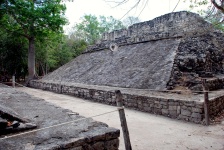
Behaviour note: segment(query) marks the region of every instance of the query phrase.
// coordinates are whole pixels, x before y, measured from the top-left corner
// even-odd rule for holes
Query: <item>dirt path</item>
[[[204,126],[175,120],[161,116],[159,116],[128,109],[125,110],[127,119],[132,147],[133,150],[160,150],[164,149],[175,150],[203,150],[205,149],[224,150],[224,121],[222,124],[209,126]],[[83,116],[88,117],[95,115],[100,114],[111,111],[116,110],[116,107],[93,102],[70,96],[66,95],[58,94],[46,91],[28,88],[18,88],[18,90],[25,92],[36,97],[44,99],[49,102],[59,106],[63,108],[71,110],[78,113]],[[108,114],[101,116],[93,118],[95,120],[107,123],[109,126],[121,129],[119,120],[118,111],[113,113]],[[120,150],[124,150],[123,138],[121,133],[120,144]]]

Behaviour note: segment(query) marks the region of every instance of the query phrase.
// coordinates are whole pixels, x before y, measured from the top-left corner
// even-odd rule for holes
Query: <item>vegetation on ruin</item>
[[[88,45],[93,44],[98,41],[104,32],[112,32],[110,31],[124,28],[140,21],[138,17],[129,17],[123,20],[124,21],[117,20],[111,16],[107,17],[102,15],[98,17],[90,14],[83,16],[80,23],[76,23],[71,31],[66,36],[63,32],[63,27],[67,22],[64,15],[66,9],[65,5],[60,2],[63,0],[0,0],[0,68],[1,74],[6,74],[11,75],[15,74],[18,78],[29,75],[29,78],[33,78],[36,76],[42,76],[55,69],[63,65],[75,57],[81,54],[82,52]],[[201,12],[205,19],[214,24],[220,30],[224,31],[223,18],[223,12],[224,0],[211,0],[212,5],[205,11]],[[209,2],[208,0],[195,1],[187,0],[192,2],[191,8],[193,9]],[[140,1],[137,3],[144,2],[144,0]]]

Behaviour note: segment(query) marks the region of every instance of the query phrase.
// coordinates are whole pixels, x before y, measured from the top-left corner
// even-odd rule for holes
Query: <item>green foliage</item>
[[[66,24],[66,20],[63,16],[66,8],[65,5],[61,4],[61,0],[6,0],[0,5],[0,9],[5,13],[1,13],[1,17],[0,26],[9,32],[16,36],[20,35],[28,39],[29,43],[28,67],[29,73],[29,78],[33,78],[35,74],[35,51],[34,47],[35,40],[45,39],[47,37],[53,32],[58,33],[62,33],[63,31],[62,25]],[[41,54],[45,53],[39,49]]]
[[[16,38],[13,34],[5,32],[5,31],[0,28],[0,70],[1,71],[7,72],[7,74],[11,76],[15,74],[17,78],[23,77],[26,75],[27,71],[27,40],[26,42],[23,38],[17,37]]]
[[[44,1],[32,0],[28,1],[24,0],[6,0],[5,3],[4,8],[2,5],[2,9],[7,13],[4,16],[4,22],[1,22],[1,25],[4,25],[8,30],[19,33],[24,36],[28,38],[32,36],[46,36],[50,30],[51,31],[58,32],[58,31],[62,32],[63,31],[62,26],[66,23],[66,19],[62,16],[66,8],[64,5],[60,4],[60,0],[42,0]]]
[[[73,29],[74,29],[74,33],[73,31],[72,36],[76,38],[76,39],[83,40],[90,44],[92,44],[96,42],[101,36],[104,32],[108,32],[124,28],[124,26],[121,21],[119,21],[115,19],[111,16],[110,17],[100,16],[98,19],[96,16],[92,15],[85,15],[82,19],[81,23],[76,24]]]
[[[220,3],[216,3],[216,1],[200,0],[197,1],[193,0],[188,0],[191,3],[190,8],[191,10],[195,10],[196,9],[199,14],[206,20],[214,25],[214,27],[222,31],[224,31],[224,16],[223,12],[224,6],[224,1],[222,0],[220,0]],[[201,9],[200,8],[200,7],[204,7],[207,6],[205,10]]]
[[[124,28],[125,28],[125,27],[121,21],[117,20],[111,16],[108,17],[102,16],[99,17],[99,22],[101,30],[100,32],[101,34],[105,32],[110,32],[114,30],[118,30]]]
[[[37,70],[39,75],[45,74],[50,71],[52,71],[63,65],[68,62],[75,57],[76,57],[81,54],[84,49],[86,49],[87,43],[83,40],[75,40],[70,37],[60,34],[51,33],[44,39],[46,40],[38,39],[36,42],[37,55],[36,56],[37,66]]]

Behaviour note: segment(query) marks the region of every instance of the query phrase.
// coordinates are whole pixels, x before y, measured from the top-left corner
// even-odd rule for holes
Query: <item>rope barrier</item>
[[[19,136],[35,132],[40,131],[47,129],[48,129],[60,126],[69,124],[79,121],[90,119],[92,118],[101,116],[111,113],[118,111],[119,110],[114,110],[112,111],[107,112],[100,114],[95,115],[85,118],[83,118],[79,119],[66,122],[55,125],[50,126],[38,129],[37,129],[30,131],[25,132],[18,134],[13,135],[4,137],[2,138],[0,138],[0,140],[3,140]],[[24,87],[29,88],[25,86],[16,82],[16,84],[20,85]],[[17,99],[13,94],[12,96],[16,99]],[[7,85],[6,85],[8,87],[12,87]]]
[[[38,129],[37,129],[30,131],[24,132],[19,134],[8,136],[1,138],[0,139],[1,140],[3,140],[11,138],[16,137],[27,134],[35,132],[44,130],[57,127],[60,126],[69,124],[74,123],[78,121],[80,121],[90,119],[92,118],[101,116],[111,113],[118,111],[119,110],[115,110],[111,111],[100,114],[85,118],[83,118],[79,119],[66,122],[55,125],[50,126]]]

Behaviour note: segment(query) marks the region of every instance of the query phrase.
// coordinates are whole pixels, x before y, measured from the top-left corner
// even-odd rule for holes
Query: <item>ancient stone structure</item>
[[[118,139],[120,132],[119,130],[114,128],[108,127],[108,125],[104,123],[95,121],[90,118],[86,118],[68,110],[63,109],[59,107],[53,105],[41,99],[35,98],[25,93],[16,90],[12,88],[7,87],[0,84],[0,103],[10,108],[15,111],[19,114],[37,125],[37,131],[30,133],[22,135],[18,135],[14,137],[4,138],[15,134],[7,134],[7,136],[0,134],[0,150],[29,150],[33,149],[38,150],[84,150],[88,149],[105,150],[118,150],[119,144],[119,139]],[[75,121],[72,123],[64,124],[60,126],[55,126],[56,125],[68,122],[72,122],[70,121]],[[45,128],[51,126],[55,127],[49,128]]]
[[[151,93],[150,90],[165,90],[186,89],[192,91],[202,91],[202,86],[201,79],[206,77],[207,81],[206,85],[208,90],[223,89],[224,83],[224,34],[214,29],[212,25],[205,21],[198,15],[190,12],[183,11],[181,12],[176,12],[164,15],[149,21],[135,24],[131,26],[127,29],[119,30],[104,34],[101,40],[94,45],[88,47],[83,54],[38,81],[31,81],[30,84],[33,87],[57,92],[69,94],[84,98],[109,104],[114,104],[114,92],[110,90],[121,89],[121,91],[126,93],[129,88],[132,93],[128,92],[124,99],[126,107],[132,108],[147,112],[159,114],[175,118],[182,119],[199,123],[204,119],[203,99],[198,100],[191,99],[186,102],[185,98],[179,100],[179,96],[173,98],[164,96],[162,99],[160,95],[155,96],[154,94],[145,97],[141,94],[138,94],[139,90]],[[215,96],[211,103],[220,103],[216,106],[212,105],[210,113],[214,116],[218,112],[223,109],[223,97],[218,99]]]
[[[33,87],[55,92],[60,93],[71,95],[93,101],[111,105],[116,105],[115,90],[119,89],[123,94],[124,106],[128,108],[165,116],[176,119],[188,121],[196,123],[203,123],[204,115],[204,109],[203,105],[204,99],[203,94],[195,94],[197,95],[191,94],[187,95],[163,93],[160,92],[158,93],[148,90],[131,89],[127,88],[122,88],[103,86],[86,85],[70,83],[64,83],[60,84],[55,82],[45,82],[32,80],[30,84]],[[219,92],[209,93],[209,97],[210,99],[209,103],[210,107],[209,113],[212,119],[220,112],[224,109],[224,90]]]
[[[104,34],[101,41],[94,45],[88,47],[84,53],[84,54],[76,58],[72,61],[58,69],[49,75],[45,76],[42,80],[45,81],[64,82],[68,82],[95,85],[101,85],[132,88],[149,89],[156,89],[160,90],[165,89],[172,89],[178,86],[184,86],[194,90],[202,90],[200,77],[208,77],[214,80],[222,78],[224,71],[223,67],[224,59],[224,34],[217,31],[212,27],[212,25],[202,19],[199,15],[185,11],[183,12],[177,12],[164,15],[149,21],[144,22],[132,25],[127,29],[113,31],[113,32]],[[117,47],[115,51],[110,51],[111,45],[116,45]],[[223,87],[223,81],[222,84],[216,87]],[[216,88],[214,85],[212,89]]]

